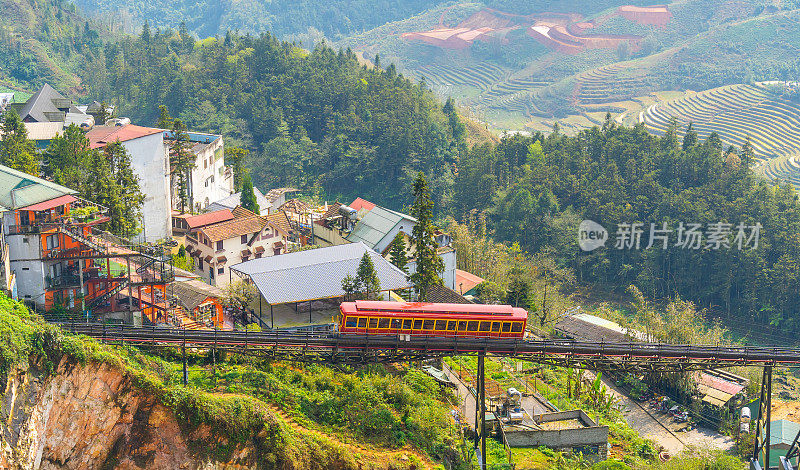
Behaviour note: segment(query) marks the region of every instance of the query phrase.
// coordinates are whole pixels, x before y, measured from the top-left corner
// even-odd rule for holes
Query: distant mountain
[[[32,2],[25,0],[0,0],[0,83],[15,88],[35,89],[46,81],[59,88],[75,87],[79,90],[81,81],[76,72],[90,65],[102,48],[101,34],[97,27],[78,14],[74,5],[66,1],[52,0],[39,0]]]
[[[203,37],[225,34],[228,30],[246,33],[257,33],[269,32],[281,39],[289,37],[322,39],[322,35],[332,39],[337,39],[367,30],[388,22],[399,20],[413,15],[428,8],[432,2],[421,0],[335,0],[323,1],[301,0],[199,0],[134,1],[126,0],[75,0],[76,4],[84,11],[91,15],[98,15],[112,22],[122,22],[127,29],[136,29],[147,20],[151,26],[175,28],[184,21],[188,29]]]

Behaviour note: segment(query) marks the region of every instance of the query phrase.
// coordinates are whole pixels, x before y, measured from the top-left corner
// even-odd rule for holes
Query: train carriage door
[[[358,320],[358,329],[359,333],[366,333],[368,321],[368,317],[360,317]]]
[[[491,336],[494,337],[499,337],[500,335],[500,331],[502,323],[500,322],[492,322],[492,326],[491,331],[492,331]]]
[[[447,326],[447,335],[450,336],[456,335],[457,325],[457,321],[455,320],[449,320]]]
[[[501,337],[510,337],[511,326],[511,322],[503,322],[502,327]]]

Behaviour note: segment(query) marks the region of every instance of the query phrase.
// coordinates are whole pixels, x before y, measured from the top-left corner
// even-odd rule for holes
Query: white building
[[[219,287],[224,287],[234,280],[228,266],[253,259],[286,253],[289,233],[289,222],[284,213],[279,213],[268,216],[259,216],[238,206],[233,212],[235,219],[202,227],[186,234],[186,249],[195,259],[195,272],[210,284]]]
[[[187,132],[191,145],[190,150],[195,156],[195,166],[192,170],[189,185],[189,194],[190,206],[194,208],[194,212],[199,212],[208,208],[211,203],[229,197],[233,192],[233,171],[224,165],[224,144],[222,136],[195,132]],[[173,210],[179,208],[178,188],[177,184],[173,184],[172,199]],[[172,131],[165,131],[164,136],[169,145],[172,138]]]
[[[171,200],[169,154],[169,147],[164,139],[164,130],[144,127],[129,124],[122,126],[96,126],[86,134],[92,148],[101,148],[118,140],[130,154],[132,170],[139,177],[141,190],[146,197],[142,208],[143,222],[143,231],[136,237],[142,241],[153,242],[171,237]]]

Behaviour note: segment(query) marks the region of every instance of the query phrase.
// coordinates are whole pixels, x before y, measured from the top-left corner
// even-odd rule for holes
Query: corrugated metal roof
[[[407,220],[416,224],[415,218],[378,206],[376,206],[367,213],[361,221],[360,220],[351,233],[347,238],[348,241],[355,242],[361,241],[371,248],[377,246],[390,231],[403,220]]]
[[[62,186],[28,174],[0,165],[0,201],[0,205],[9,209],[17,209],[53,199],[70,194],[77,194],[77,191]]]
[[[338,297],[344,294],[341,284],[343,278],[348,275],[355,276],[361,258],[364,253],[368,253],[373,262],[382,290],[392,290],[410,287],[406,274],[393,265],[362,243],[353,243],[251,260],[232,266],[232,270],[248,275],[266,300],[272,305],[284,303],[305,301],[315,299]]]

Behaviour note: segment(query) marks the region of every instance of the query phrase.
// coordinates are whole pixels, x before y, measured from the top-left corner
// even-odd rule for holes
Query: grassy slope
[[[332,370],[319,367],[300,369],[286,365],[255,362],[245,359],[236,364],[219,362],[213,373],[204,356],[192,356],[191,387],[180,386],[180,363],[131,348],[102,345],[91,339],[66,334],[30,312],[21,304],[0,295],[0,378],[16,365],[31,360],[52,371],[65,355],[77,364],[104,363],[128,376],[135,387],[155,397],[158,401],[174,411],[183,429],[188,432],[202,425],[208,425],[216,436],[225,436],[228,445],[196,445],[201,457],[216,457],[224,461],[237,443],[255,445],[260,455],[273,455],[276,460],[294,466],[302,461],[330,462],[350,468],[381,468],[432,467],[430,456],[411,448],[410,442],[419,443],[430,451],[444,451],[433,445],[449,445],[447,413],[448,405],[432,398],[438,394],[422,388],[430,387],[432,379],[424,375],[405,381],[379,371],[355,374],[334,374]],[[329,395],[334,384],[338,384],[337,396],[346,399],[359,390],[372,390],[371,399],[383,413],[378,416],[389,422],[399,423],[397,400],[417,405],[423,414],[402,416],[405,422],[391,428],[393,441],[388,445],[386,436],[377,435],[366,440],[366,419],[376,417],[365,412],[340,427],[320,425],[303,412],[311,406],[309,400]],[[267,440],[253,438],[266,429],[272,438]]]

